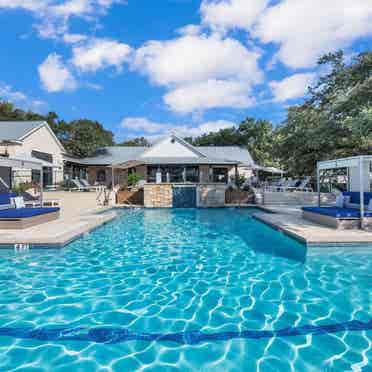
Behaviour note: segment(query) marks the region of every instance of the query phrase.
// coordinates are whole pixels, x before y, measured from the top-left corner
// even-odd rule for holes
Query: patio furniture
[[[47,208],[30,208],[24,207],[16,208],[16,205],[22,205],[21,201],[15,193],[0,193],[0,229],[23,229],[54,220],[59,218],[60,212],[60,208],[55,207]],[[17,198],[15,202],[11,200]]]
[[[81,178],[83,179],[79,179],[80,183],[86,188],[92,190],[97,191],[103,186],[97,185],[93,185],[89,184],[89,182],[85,179]]]
[[[71,179],[70,182],[76,187],[69,188],[69,191],[80,191],[78,192],[85,191],[92,191],[92,190],[96,191],[98,190],[98,186],[86,186],[78,179]]]
[[[303,218],[319,224],[338,229],[359,229],[361,226],[361,215],[359,209],[350,208],[328,207],[302,207]],[[366,211],[364,214],[364,218],[366,221],[366,223],[372,222],[372,212]]]

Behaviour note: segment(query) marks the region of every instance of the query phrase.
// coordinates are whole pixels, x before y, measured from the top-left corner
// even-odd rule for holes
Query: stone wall
[[[318,201],[318,194],[314,192],[302,192],[298,191],[288,192],[265,192],[261,196],[261,198],[256,198],[256,202],[259,203],[258,199],[260,199],[262,204],[269,205],[293,205],[306,206],[317,205]],[[328,193],[321,193],[321,204],[327,204],[334,203],[335,199],[335,195]]]
[[[146,184],[144,187],[144,206],[147,208],[171,208],[173,204],[173,199],[172,184]]]
[[[147,208],[171,208],[173,205],[173,188],[172,184],[146,184],[144,187],[144,206]],[[201,184],[197,186],[197,207],[205,208],[212,207],[225,207],[225,185],[217,184]]]
[[[202,208],[213,207],[225,207],[225,185],[217,184],[205,184],[203,185],[199,185],[197,189],[197,206]]]

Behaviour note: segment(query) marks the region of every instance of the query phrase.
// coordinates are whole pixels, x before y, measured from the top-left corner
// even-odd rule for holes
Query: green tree
[[[322,76],[316,84],[309,89],[309,96],[305,103],[299,106],[294,106],[289,108],[286,121],[276,130],[277,142],[275,146],[275,151],[279,156],[281,161],[290,172],[297,175],[315,174],[316,161],[372,153],[372,52],[363,53],[353,59],[350,63],[346,63],[342,52],[332,53],[321,57],[318,64],[326,66],[329,72]]]
[[[144,137],[138,137],[128,140],[127,140],[119,144],[119,146],[140,147],[148,147],[151,145],[149,141]]]
[[[79,119],[63,125],[65,125],[64,136],[67,136],[62,140],[67,151],[68,151],[77,156],[84,157],[92,156],[96,153],[97,149],[107,146],[111,146],[114,145],[113,137],[113,133],[104,129],[102,125],[99,122],[86,119]]]

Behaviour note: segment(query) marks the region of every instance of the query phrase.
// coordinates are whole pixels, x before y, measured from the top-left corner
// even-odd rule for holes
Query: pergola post
[[[318,201],[318,207],[320,207],[321,203],[320,185],[320,172],[319,163],[317,163],[317,185]]]
[[[111,183],[112,185],[111,189],[114,190],[114,180],[115,172],[114,168],[115,169],[113,165],[112,165],[111,169],[112,171],[111,175],[112,181]]]
[[[239,181],[238,180],[239,176],[238,165],[235,165],[235,184],[237,188],[238,186]]]
[[[364,172],[363,165],[364,167],[363,161],[363,157],[360,157],[359,160],[359,167],[360,185],[360,209],[361,223],[361,227],[363,227],[364,213]]]
[[[42,208],[43,204],[43,169],[41,166],[40,171],[40,195],[39,200],[40,198],[40,204]]]

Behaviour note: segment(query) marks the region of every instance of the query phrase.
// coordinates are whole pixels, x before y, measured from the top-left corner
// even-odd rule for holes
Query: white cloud
[[[173,111],[180,113],[190,113],[196,110],[204,110],[221,107],[232,108],[245,108],[253,105],[255,101],[250,95],[251,91],[251,86],[243,81],[225,80],[208,80],[206,81],[183,85],[172,90],[164,96],[164,101],[171,109]]]
[[[63,41],[67,44],[73,44],[81,42],[87,40],[87,36],[82,34],[65,33],[63,36]]]
[[[216,34],[209,36],[205,35],[187,34],[175,39],[166,41],[151,41],[137,50],[132,67],[149,77],[152,82],[158,85],[167,87],[168,91],[164,98],[165,103],[174,111],[184,113],[218,107],[230,107],[239,108],[249,106],[252,102],[249,94],[253,86],[262,80],[262,73],[258,66],[259,53],[251,51],[238,41],[231,38],[223,38]]]
[[[118,3],[126,4],[124,0],[0,0],[0,8],[11,9],[21,9],[29,11],[33,14],[36,20],[35,26],[38,31],[40,36],[46,38],[53,38],[65,41],[64,34],[69,33],[70,24],[71,18],[79,18],[88,21],[94,21],[101,16],[107,13],[107,11],[113,4]]]
[[[269,0],[203,0],[200,10],[201,10],[202,20],[204,24],[210,26],[212,29],[224,31],[237,28],[248,30],[255,22],[257,18],[267,6]]]
[[[254,35],[260,38],[261,42],[268,43],[272,42],[280,44],[277,58],[287,65],[295,68],[306,67],[314,65],[318,57],[325,53],[349,46],[355,40],[360,37],[372,34],[372,0],[285,0],[267,9],[259,20],[254,30]]]
[[[0,0],[0,8],[16,9],[19,8],[31,11],[35,11],[35,12],[43,9],[48,5],[49,1],[47,0]]]
[[[260,81],[261,77],[261,73],[257,65],[257,61],[259,57],[257,53],[249,51],[245,46],[235,39],[227,38],[222,38],[217,35],[208,36],[204,35],[186,35],[176,39],[165,41],[150,41],[142,47],[137,50],[134,62],[134,67],[143,73],[148,75],[154,83],[161,85],[179,84],[200,81],[204,81],[210,79],[229,79],[233,78],[242,79],[254,83]]]
[[[179,125],[167,123],[161,123],[152,121],[144,117],[129,117],[123,119],[121,123],[121,127],[137,135],[144,135],[149,138],[156,138],[170,132],[174,132],[181,136],[191,136],[195,137],[207,133],[220,131],[219,130],[231,127],[235,125],[235,123],[224,120],[210,121],[202,123],[198,125]]]
[[[269,85],[272,91],[274,97],[274,101],[279,102],[284,102],[288,100],[299,98],[303,97],[307,90],[310,85],[314,82],[316,75],[315,73],[299,73],[288,77],[280,81],[270,81]]]
[[[67,91],[76,89],[77,85],[76,81],[74,77],[66,65],[62,62],[61,57],[57,54],[53,53],[48,56],[45,60],[38,68],[39,76],[43,87],[46,91],[51,92]]]
[[[83,45],[74,47],[73,50],[72,64],[80,70],[84,72],[92,72],[112,66],[114,66],[119,70],[125,62],[128,62],[131,53],[131,49],[129,45],[108,39],[93,39]]]
[[[13,87],[3,82],[0,82],[0,99],[8,100],[12,102],[25,101],[27,98],[25,94],[21,92],[14,90]]]
[[[152,121],[146,118],[142,117],[130,117],[123,119],[121,123],[121,127],[130,131],[147,133],[148,134],[162,133],[168,129],[166,128],[170,128],[168,124],[158,123]]]
[[[17,107],[26,109],[37,110],[39,112],[47,107],[46,102],[38,99],[34,99],[29,97],[24,93],[14,89],[11,85],[5,83],[0,81],[0,100],[8,101],[17,105]]]

